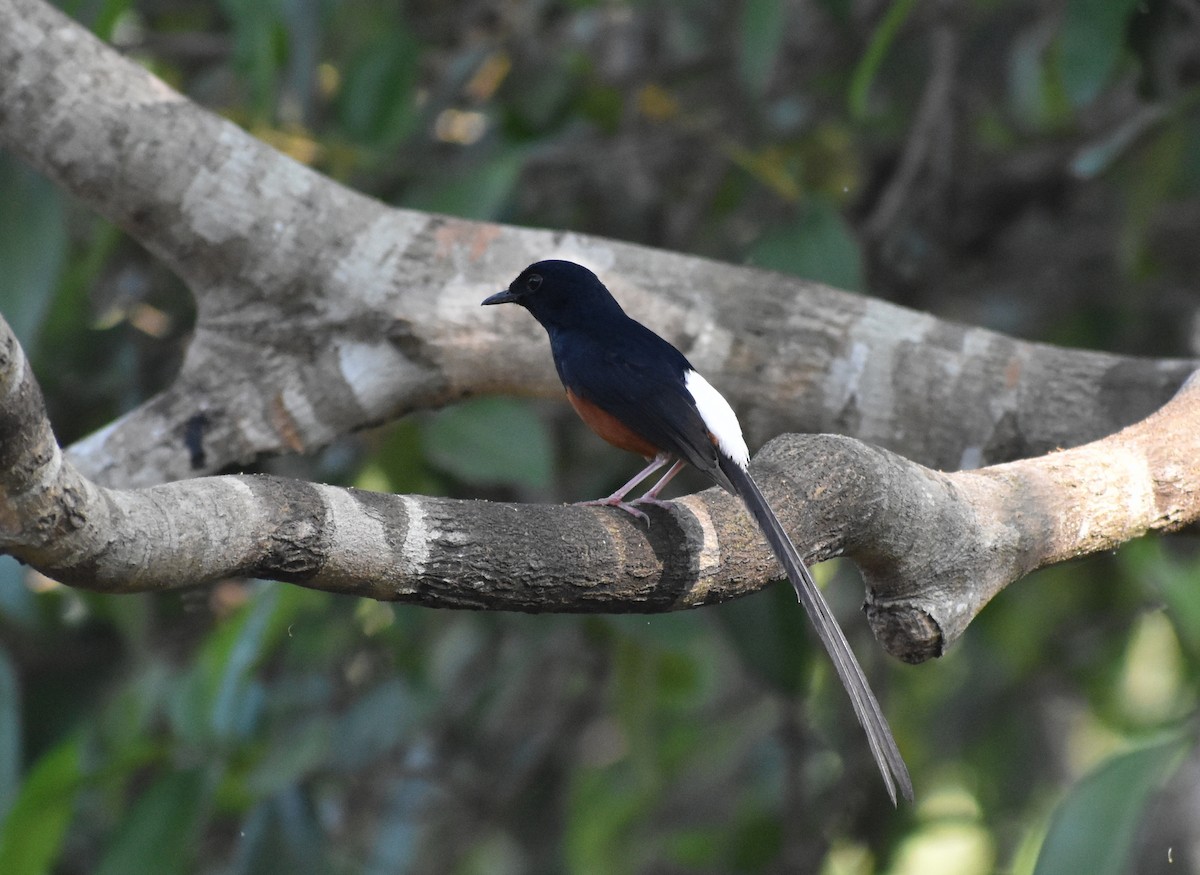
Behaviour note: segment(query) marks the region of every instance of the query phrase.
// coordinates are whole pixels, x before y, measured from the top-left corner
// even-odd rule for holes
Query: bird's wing
[[[685,374],[691,368],[685,357],[666,342],[646,331],[653,340],[642,337],[637,345],[610,346],[586,355],[565,355],[560,362],[560,376],[569,390],[617,419],[649,442],[684,459],[728,490],[733,491],[731,484],[719,465],[717,449],[685,383]]]

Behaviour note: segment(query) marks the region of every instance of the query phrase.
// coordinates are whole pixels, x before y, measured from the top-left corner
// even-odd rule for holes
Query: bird
[[[792,585],[849,696],[894,806],[897,789],[910,802],[913,797],[912,780],[883,712],[838,623],[800,555],[749,471],[749,452],[737,416],[729,403],[671,343],[625,313],[603,282],[588,268],[567,260],[550,259],[530,264],[503,290],[484,299],[482,305],[516,304],[527,310],[547,331],[554,363],[568,400],[583,421],[599,436],[617,448],[640,454],[648,465],[609,497],[582,503],[616,507],[649,524],[649,516],[637,506],[670,506],[658,497],[669,481],[688,463],[741,500],[757,524]],[[647,477],[669,465],[667,472],[641,497],[627,502],[627,495]]]

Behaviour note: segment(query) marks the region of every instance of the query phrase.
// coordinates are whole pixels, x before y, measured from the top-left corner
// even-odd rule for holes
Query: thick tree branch
[[[206,474],[264,453],[312,450],[345,431],[474,394],[502,392],[558,396],[560,392],[540,331],[527,318],[481,311],[477,303],[535,259],[562,254],[595,266],[631,312],[678,345],[738,407],[752,444],[789,430],[842,432],[939,468],[974,467],[1092,441],[1148,414],[1168,399],[1197,362],[1145,360],[1030,344],[792,278],[596,238],[463,221],[393,209],[355,193],[270,149],[227,121],[196,106],[41,0],[0,0],[0,142],[88,205],[125,228],[179,274],[196,294],[199,320],[175,385],[108,428],[71,448],[70,459],[96,483],[129,487]]]
[[[0,549],[67,583],[107,592],[132,592],[192,585],[231,575],[262,576],[327,590],[432,606],[541,611],[657,612],[722,601],[761,588],[780,572],[737,500],[715,488],[677,500],[670,511],[654,511],[648,530],[613,509],[520,505],[379,494],[269,477],[207,477],[130,491],[94,485],[63,457],[54,441],[34,377],[7,324],[0,318]],[[1175,529],[1200,518],[1200,379],[1194,377],[1162,410],[1113,436],[1075,449],[972,472],[940,473],[844,436],[790,436],[776,441],[754,461],[754,471],[784,523],[811,558],[848,555],[865,571],[870,622],[887,650],[914,663],[940,654],[997,592],[1035,568],[1116,546],[1147,531]]]
[[[212,471],[263,452],[307,450],[353,428],[474,393],[560,393],[542,337],[530,319],[482,311],[478,302],[530,261],[558,254],[593,264],[632,312],[673,340],[737,402],[753,440],[801,427],[851,435],[779,438],[754,463],[785,524],[815,560],[845,553],[865,570],[870,621],[888,650],[913,662],[940,653],[994,594],[1032,569],[1196,520],[1197,387],[1193,381],[1167,403],[1197,362],[1140,360],[1025,343],[798,280],[605,240],[448,219],[386,208],[291,161],[187,100],[39,0],[0,0],[0,142],[139,239],[183,277],[197,297],[199,322],[174,386],[63,457],[49,429],[35,382],[6,325],[0,335],[0,548],[63,581],[112,593],[181,586],[233,575],[260,575],[326,589],[430,605],[546,611],[659,611],[730,599],[773,580],[779,572],[735,500],[714,489],[682,499],[644,530],[616,512],[381,495],[271,478],[221,477],[150,486]],[[934,467],[965,468],[1050,452],[1043,456],[970,472],[941,474],[852,438],[889,447]]]

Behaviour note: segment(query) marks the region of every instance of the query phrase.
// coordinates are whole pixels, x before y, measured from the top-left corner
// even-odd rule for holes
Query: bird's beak
[[[514,302],[517,298],[510,290],[507,289],[492,295],[484,300],[481,305],[490,305]]]

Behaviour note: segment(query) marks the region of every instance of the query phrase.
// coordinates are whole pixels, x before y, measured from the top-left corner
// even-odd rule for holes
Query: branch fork
[[[65,459],[53,436],[36,381],[14,336],[0,317],[0,549],[63,583],[103,592],[126,593],[192,586],[231,576],[257,576],[366,597],[437,607],[554,612],[660,612],[724,601],[759,589],[779,577],[779,569],[736,499],[715,488],[677,500],[668,508],[652,508],[649,528],[610,508],[509,504],[381,494],[266,476],[209,476],[128,491],[96,485]],[[941,473],[851,438],[829,435],[788,435],[771,442],[753,462],[755,476],[809,560],[845,554],[862,568],[867,587],[866,612],[877,637],[891,654],[914,663],[942,654],[993,595],[1033,569],[1117,545],[1148,531],[1177,529],[1200,516],[1200,472],[1189,462],[1200,454],[1200,379],[1192,378],[1162,410],[1117,434],[1079,448],[975,471]]]

